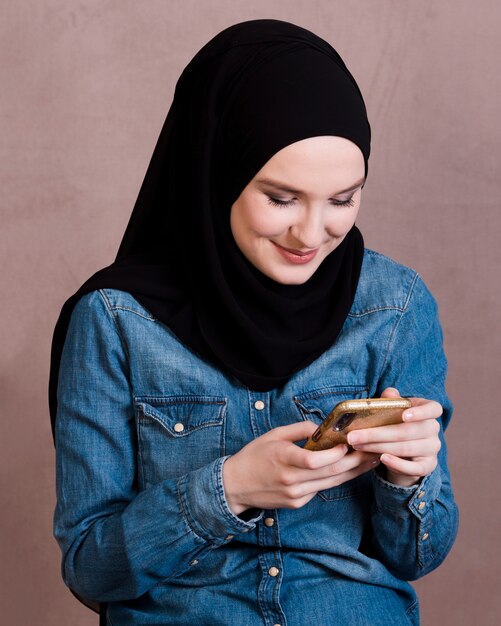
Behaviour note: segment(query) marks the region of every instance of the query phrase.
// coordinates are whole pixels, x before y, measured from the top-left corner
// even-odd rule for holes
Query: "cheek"
[[[331,235],[339,237],[340,236],[344,236],[351,229],[355,222],[358,214],[358,207],[350,210],[345,213],[334,216],[326,225],[326,229]]]
[[[258,219],[254,219],[253,228],[255,234],[262,237],[270,237],[278,235],[287,230],[288,226],[287,221],[276,216],[269,216]]]
[[[246,208],[242,215],[243,220],[249,232],[256,236],[267,237],[274,236],[281,233],[288,228],[289,225],[285,210],[282,214],[272,207],[264,206],[251,206]]]

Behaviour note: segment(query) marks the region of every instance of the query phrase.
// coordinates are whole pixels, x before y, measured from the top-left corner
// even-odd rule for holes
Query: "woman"
[[[326,41],[295,25],[275,20],[254,20],[229,27],[204,46],[184,70],[115,262],[94,275],[65,303],[54,333],[50,390],[57,454],[57,497],[54,531],[63,553],[63,578],[73,592],[107,606],[108,624],[352,624],[418,624],[417,595],[408,583],[437,567],[448,553],[456,534],[457,514],[449,478],[443,432],[453,410],[444,390],[446,365],[435,301],[416,272],[366,248],[355,222],[368,169],[370,129],[361,92],[340,57]],[[361,430],[350,434],[351,451],[344,445],[313,453],[301,446],[337,402],[350,398],[400,395],[413,397],[402,424]]]

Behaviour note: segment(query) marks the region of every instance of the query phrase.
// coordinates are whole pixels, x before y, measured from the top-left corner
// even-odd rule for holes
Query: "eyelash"
[[[292,205],[294,203],[294,199],[286,201],[283,201],[272,197],[272,196],[268,196],[268,203],[274,206],[284,207]],[[332,206],[343,207],[349,207],[347,206],[353,207],[355,203],[352,195],[348,200],[344,201],[335,201]]]

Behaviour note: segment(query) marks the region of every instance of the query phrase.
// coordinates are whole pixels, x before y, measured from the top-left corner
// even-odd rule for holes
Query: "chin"
[[[316,267],[314,271],[302,272],[293,271],[289,272],[288,271],[278,272],[264,272],[267,276],[276,282],[285,285],[298,285],[303,284],[308,281],[318,268]]]

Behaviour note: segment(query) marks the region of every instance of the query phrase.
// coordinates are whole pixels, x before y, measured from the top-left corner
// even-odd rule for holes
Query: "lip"
[[[311,261],[316,255],[319,249],[319,248],[309,251],[305,252],[298,250],[286,248],[272,241],[278,252],[289,262],[296,264],[305,264]]]

